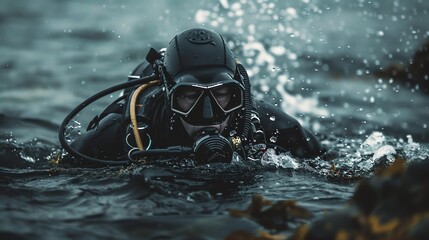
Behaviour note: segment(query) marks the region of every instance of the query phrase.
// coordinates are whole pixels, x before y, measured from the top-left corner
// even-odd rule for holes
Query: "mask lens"
[[[210,91],[213,97],[220,108],[226,113],[234,110],[242,106],[243,100],[243,91],[240,87],[235,84],[227,84],[211,89]]]
[[[224,84],[220,83],[212,86],[196,85],[182,85],[173,90],[171,97],[171,106],[173,111],[183,115],[190,124],[197,125],[204,125],[217,124],[222,122],[225,120],[229,113],[241,107],[243,103],[244,90],[236,82],[230,82]]]
[[[189,113],[193,108],[201,97],[203,93],[203,89],[193,87],[189,86],[183,86],[179,87],[173,92],[172,97],[172,108],[176,111],[185,114]]]

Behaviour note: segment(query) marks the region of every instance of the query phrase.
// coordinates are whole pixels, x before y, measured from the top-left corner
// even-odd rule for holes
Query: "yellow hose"
[[[136,103],[137,99],[141,92],[148,88],[149,87],[156,84],[160,82],[160,80],[154,80],[146,84],[143,84],[135,90],[132,96],[130,106],[130,113],[131,121],[133,128],[134,137],[137,144],[138,149],[140,150],[144,150],[144,147],[141,138],[138,128],[136,113]]]

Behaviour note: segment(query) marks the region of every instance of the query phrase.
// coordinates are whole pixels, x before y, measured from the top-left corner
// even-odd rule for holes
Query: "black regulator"
[[[228,139],[219,134],[216,128],[206,128],[208,129],[203,129],[202,134],[195,142],[193,146],[194,156],[195,154],[195,160],[201,163],[226,162],[231,162],[233,153],[232,145]]]

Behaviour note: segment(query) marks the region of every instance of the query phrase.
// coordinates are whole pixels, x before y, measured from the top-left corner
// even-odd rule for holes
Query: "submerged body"
[[[298,121],[280,110],[280,109],[264,101],[256,101],[255,104],[265,135],[267,139],[277,139],[271,144],[281,148],[280,151],[290,151],[292,155],[301,158],[308,158],[317,156],[322,153],[322,148],[314,135],[300,125]],[[116,111],[109,114],[86,133],[75,141],[72,145],[76,150],[90,156],[105,159],[110,159],[120,157],[126,157],[130,148],[127,143],[127,135],[129,143],[133,140],[128,135],[127,127],[129,123],[129,119],[124,118],[124,105],[118,105]],[[180,145],[187,146],[192,146],[194,142],[193,138],[189,136],[183,126],[169,117],[167,111],[164,106],[164,98],[159,94],[162,90],[160,86],[157,86],[147,92],[147,98],[142,99],[141,103],[146,104],[145,109],[152,113],[151,116],[147,116],[149,125],[147,129],[147,133],[151,138],[151,148],[163,148]],[[149,146],[149,139],[145,139],[146,146]],[[130,143],[131,147],[135,144]]]
[[[322,154],[323,150],[316,138],[299,124],[298,121],[274,106],[261,100],[254,100],[250,92],[250,81],[244,68],[235,58],[221,36],[209,30],[203,29],[190,29],[176,36],[162,54],[152,49],[147,56],[148,63],[142,63],[133,72],[129,80],[150,76],[158,76],[160,80],[134,88],[126,88],[123,99],[108,106],[104,112],[94,118],[86,132],[72,143],[73,149],[87,156],[99,159],[107,159],[134,160],[132,152],[156,149],[164,149],[174,146],[180,146],[191,150],[201,163],[231,161],[232,151],[236,151],[244,158],[258,158],[269,146],[283,152],[289,152],[294,156],[300,158],[311,158]]]

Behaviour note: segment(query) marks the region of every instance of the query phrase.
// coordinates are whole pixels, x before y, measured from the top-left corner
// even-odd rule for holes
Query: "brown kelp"
[[[347,240],[373,239],[378,240],[406,240],[429,239],[429,173],[429,159],[409,163],[398,157],[392,165],[377,170],[371,178],[361,180],[357,186],[354,194],[347,204],[341,209],[327,213],[321,217],[309,223],[304,223],[295,229],[293,235],[289,237],[282,235],[271,235],[265,232],[260,232],[258,237],[246,232],[234,232],[226,239],[279,239],[302,240],[328,240],[332,239]],[[288,230],[290,222],[302,219],[309,219],[313,216],[310,211],[298,206],[294,201],[289,200],[273,203],[258,195],[254,195],[251,203],[246,210],[230,210],[230,215],[234,217],[246,217],[257,222],[265,228],[277,232]]]

